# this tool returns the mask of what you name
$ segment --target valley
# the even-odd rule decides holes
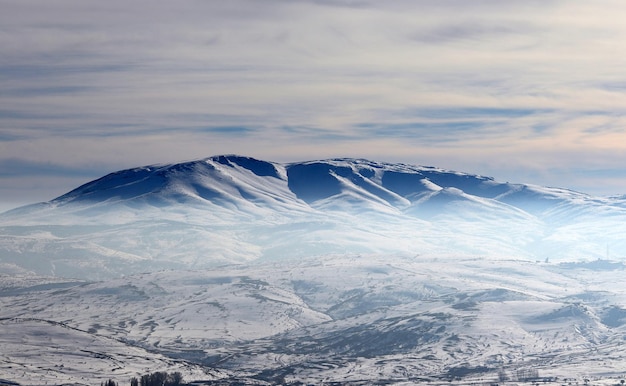
[[[623,277],[624,267],[618,263],[600,271],[592,265],[572,266],[515,260],[453,259],[415,259],[405,256],[330,256],[317,259],[225,267],[203,271],[161,271],[99,282],[66,282],[55,279],[31,278],[25,281],[2,277],[0,322],[3,352],[0,374],[22,384],[37,384],[41,379],[53,383],[87,383],[88,374],[100,373],[124,383],[133,375],[156,368],[182,372],[187,380],[223,380],[246,379],[250,382],[322,384],[328,382],[363,384],[380,383],[394,384],[484,381],[496,382],[505,375],[512,381],[526,370],[536,371],[542,379],[600,379],[617,383],[623,375],[623,342],[626,335],[626,290],[615,285]]]

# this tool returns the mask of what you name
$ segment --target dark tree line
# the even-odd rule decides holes
[[[157,372],[149,374],[143,375],[139,379],[135,377],[131,378],[130,383],[131,386],[180,386],[184,385],[183,380],[183,375],[179,372],[170,373],[164,372]],[[101,383],[101,386],[119,386],[116,382],[110,379],[109,380]]]

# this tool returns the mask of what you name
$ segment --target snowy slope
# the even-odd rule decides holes
[[[514,381],[522,369],[534,369],[544,378],[570,378],[582,384],[585,378],[603,378],[603,384],[617,384],[626,363],[622,340],[626,330],[626,289],[614,284],[623,278],[624,264],[605,260],[591,263],[549,264],[515,260],[455,259],[409,259],[398,256],[334,256],[330,257],[225,267],[220,269],[150,273],[102,282],[65,281],[53,278],[0,276],[0,378],[24,383],[69,381],[90,384],[112,377],[126,383],[129,377],[143,371],[183,371],[187,379],[243,378],[275,384],[283,381],[311,383],[356,381],[360,384],[418,382],[437,384],[451,380],[495,382],[502,371]],[[86,382],[94,373],[100,378]]]
[[[452,256],[565,260],[593,259],[606,256],[608,248],[611,257],[625,257],[626,201],[623,197],[599,198],[563,189],[497,182],[491,178],[430,167],[384,163],[358,159],[339,159],[281,164],[237,156],[216,156],[205,159],[177,164],[148,166],[116,172],[95,180],[51,201],[16,209],[0,215],[0,271],[5,272],[35,272],[39,274],[96,279],[152,270],[198,268],[268,259],[272,260],[349,253],[398,253],[410,256]]]
[[[126,385],[133,376],[139,378],[144,374],[154,371],[180,372],[186,379],[216,379],[225,378],[230,375],[181,360],[173,359],[157,353],[147,351],[107,337],[72,328],[65,324],[52,321],[29,318],[0,319],[0,345],[2,349],[0,356],[0,378],[27,385],[42,384],[97,384],[112,378]]]

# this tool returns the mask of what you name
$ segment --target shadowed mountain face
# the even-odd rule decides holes
[[[51,201],[19,208],[0,215],[0,270],[9,272],[32,271],[39,273],[94,278],[155,269],[201,267],[260,259],[280,259],[335,254],[398,253],[410,256],[421,255],[571,260],[605,257],[607,253],[620,256],[626,253],[626,243],[622,241],[626,222],[626,200],[622,198],[599,198],[563,189],[497,182],[491,178],[430,167],[383,163],[359,159],[339,159],[283,164],[230,155],[171,165],[154,165],[116,172],[95,180]]]

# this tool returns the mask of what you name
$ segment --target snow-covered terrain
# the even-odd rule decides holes
[[[27,384],[97,384],[110,378],[127,385],[130,378],[155,371],[181,372],[186,379],[245,384],[323,384],[505,383],[541,380],[553,384],[619,384],[626,374],[626,290],[622,285],[626,252],[626,197],[595,197],[564,189],[498,182],[486,177],[428,167],[345,159],[282,164],[238,156],[218,156],[180,164],[149,166],[112,173],[50,201],[12,210],[0,215],[0,382]]]
[[[430,260],[392,256],[331,256],[324,258],[242,265],[210,270],[154,272],[101,282],[84,282],[28,277],[2,276],[0,295],[0,378],[27,384],[74,382],[93,385],[108,377],[127,384],[130,377],[150,371],[179,369],[187,379],[246,379],[273,384],[284,382],[354,382],[359,384],[420,382],[497,382],[502,375],[516,381],[524,371],[536,371],[540,378],[557,383],[564,378],[601,380],[606,384],[615,384],[625,375],[626,289],[619,284],[624,274],[623,264],[599,260],[591,263],[553,264],[517,260],[457,259]]]
[[[116,172],[84,185],[52,201],[16,209],[0,215],[0,272],[33,272],[38,274],[97,279],[161,269],[206,268],[224,264],[287,259],[335,254],[388,253],[430,257],[456,256],[561,261],[612,257],[620,258],[626,255],[626,201],[623,197],[601,198],[563,189],[497,182],[490,178],[429,167],[382,163],[356,159],[341,159],[281,164],[237,156],[215,156],[207,159],[171,165],[150,166]]]

